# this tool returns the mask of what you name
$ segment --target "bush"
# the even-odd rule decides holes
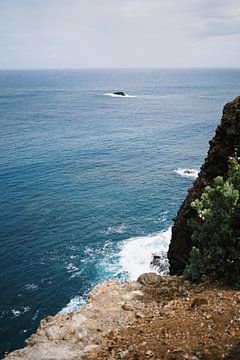
[[[218,279],[222,280],[227,284],[240,286],[240,166],[235,160],[231,162],[229,172],[226,180],[221,177],[215,178],[212,186],[207,186],[204,191],[200,199],[195,200],[192,204],[197,213],[197,218],[190,221],[190,225],[192,230],[192,237],[193,247],[190,254],[189,264],[185,267],[184,277],[192,281],[199,281],[203,274]]]

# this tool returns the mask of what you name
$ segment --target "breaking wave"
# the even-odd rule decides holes
[[[183,168],[179,168],[176,170],[174,170],[174,172],[183,177],[193,178],[196,179],[198,175],[199,171],[199,169]]]
[[[156,264],[153,262],[154,256],[158,257],[161,265],[160,267],[161,271],[161,274],[167,274],[169,269],[169,264],[167,258],[167,251],[169,246],[171,235],[171,226],[166,230],[158,233],[140,237],[131,238],[122,242],[120,245],[119,262],[122,271],[127,272],[130,280],[136,280],[140,274],[153,271],[156,271]]]
[[[85,297],[83,296],[75,296],[75,297],[71,299],[67,305],[60,311],[60,313],[65,315],[69,313],[77,310],[82,305],[86,303]]]

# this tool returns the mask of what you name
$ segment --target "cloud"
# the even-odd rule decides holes
[[[133,0],[128,1],[124,1],[126,2],[124,4],[120,6],[120,13],[123,17],[131,19],[136,18],[147,18],[151,16],[156,16],[156,12],[158,12],[168,3],[164,0],[160,1],[151,0],[153,1],[139,0]]]
[[[197,0],[194,6],[189,6],[189,9],[192,14],[192,29],[196,35],[208,37],[224,36],[235,35],[240,35],[240,5],[239,1],[233,0],[210,0],[212,1],[203,0],[201,1]]]
[[[238,66],[239,60],[238,40],[233,37],[239,35],[240,19],[240,7],[239,0],[125,0],[118,1],[108,0],[40,0],[0,0],[0,68],[9,67],[125,67],[198,66],[212,66],[213,59],[212,50],[216,53],[215,64],[228,64]],[[227,39],[231,36],[231,44]],[[217,36],[222,41],[216,41]],[[226,48],[228,53],[228,58],[226,58]]]

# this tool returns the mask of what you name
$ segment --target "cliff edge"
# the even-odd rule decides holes
[[[60,313],[42,320],[36,333],[26,341],[27,346],[5,356],[7,360],[85,360],[89,359],[114,360],[127,359],[143,360],[147,359],[170,360],[181,360],[185,359],[194,360],[240,360],[240,291],[222,287],[215,283],[211,283],[206,277],[200,284],[193,284],[179,276],[161,276],[154,273],[148,273],[140,276],[137,282],[130,282],[123,285],[116,281],[109,281],[98,286],[91,292],[87,303],[78,310],[66,315]],[[191,231],[188,225],[188,220],[196,215],[190,205],[192,201],[200,197],[206,185],[212,184],[214,178],[219,175],[226,176],[228,169],[228,158],[234,156],[240,156],[240,96],[232,102],[225,105],[222,120],[216,131],[216,135],[210,142],[210,148],[206,159],[197,179],[188,194],[178,213],[174,223],[171,243],[168,254],[171,268],[171,274],[181,274],[188,258],[191,247]]]
[[[220,125],[216,128],[216,133],[212,140],[209,142],[210,146],[207,156],[198,176],[192,187],[188,192],[187,196],[179,210],[173,224],[171,241],[168,253],[168,256],[170,264],[170,273],[173,274],[181,275],[186,266],[192,246],[191,236],[192,234],[191,230],[188,224],[189,218],[193,218],[197,215],[190,205],[193,201],[201,196],[206,186],[211,184],[216,176],[226,176],[228,171],[228,163],[229,157],[240,156],[240,96],[224,106],[222,119]]]
[[[219,287],[216,283],[212,284],[206,279],[198,285],[192,284],[181,277],[173,276],[162,276],[152,273],[140,275],[138,282],[132,282],[122,285],[115,281],[110,281],[97,286],[91,293],[87,304],[76,311],[67,315],[59,314],[42,320],[36,333],[27,340],[27,346],[8,355],[6,360],[122,360],[144,360],[148,359],[163,360],[220,360],[240,360],[240,339],[239,335],[240,323],[240,291]]]

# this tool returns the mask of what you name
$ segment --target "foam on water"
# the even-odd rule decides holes
[[[108,227],[104,232],[106,235],[117,234],[122,234],[126,232],[127,230],[127,226],[124,225],[124,224],[120,224],[122,225],[112,226]]]
[[[115,94],[113,93],[106,93],[102,95],[113,97],[122,98],[135,98],[138,96],[134,95],[129,95],[125,93],[125,94],[124,96]]]
[[[157,233],[146,236],[135,237],[122,241],[120,241],[118,245],[108,241],[99,248],[98,249],[94,249],[89,246],[86,246],[84,251],[85,255],[88,255],[88,260],[89,264],[94,258],[94,262],[98,257],[98,262],[97,269],[99,277],[97,282],[86,291],[82,296],[78,295],[71,299],[69,303],[59,312],[65,314],[75,311],[86,302],[86,299],[88,294],[94,285],[108,279],[118,279],[123,283],[128,280],[135,280],[143,273],[152,271],[159,272],[164,276],[168,271],[169,266],[167,258],[167,251],[169,246],[171,235],[171,226],[168,229]],[[71,262],[67,267],[70,272],[76,270],[76,268]],[[153,261],[153,256],[156,256],[156,261]]]
[[[23,306],[20,310],[12,309],[11,311],[13,315],[13,317],[18,317],[24,314],[30,310],[30,307],[28,306],[24,307]]]
[[[198,175],[199,171],[199,169],[183,168],[179,168],[176,170],[174,170],[174,172],[183,177],[187,177],[196,179]]]
[[[66,268],[69,274],[70,272],[71,276],[70,278],[74,278],[73,277],[81,275],[82,271],[72,263],[69,263]]]
[[[31,284],[27,284],[23,287],[27,290],[37,290],[38,289],[38,285],[37,285],[33,283],[29,283]]]
[[[69,303],[59,312],[62,314],[68,314],[68,313],[76,311],[82,305],[86,302],[83,296],[78,296],[78,295],[69,301]]]
[[[47,315],[56,313],[68,303],[70,311],[82,303],[82,299],[96,285],[108,279],[136,278],[142,272],[152,270],[152,252],[162,264],[163,258],[154,236],[135,238],[140,235],[152,234],[168,228],[180,205],[193,178],[192,174],[172,172],[181,167],[197,168],[202,162],[207,150],[207,143],[214,132],[219,120],[222,105],[236,95],[239,89],[240,70],[137,70],[110,70],[42,71],[0,71],[1,133],[1,175],[0,190],[1,254],[0,269],[2,276],[0,286],[1,300],[0,305],[1,329],[0,353],[23,346],[25,338],[35,331],[40,319]],[[129,93],[125,97],[112,94],[119,89]],[[31,329],[24,335],[18,334],[21,329]],[[31,305],[29,311],[19,315],[27,305]],[[125,252],[125,247],[130,249],[129,256]],[[160,265],[156,271],[163,271]],[[16,310],[16,318],[11,310]]]
[[[119,263],[123,272],[128,272],[130,280],[136,280],[140,274],[152,271],[155,269],[150,265],[153,259],[153,255],[158,253],[162,251],[165,255],[169,246],[171,235],[171,226],[166,230],[158,233],[140,237],[131,238],[122,242],[120,245],[120,250],[119,257],[120,255]]]

